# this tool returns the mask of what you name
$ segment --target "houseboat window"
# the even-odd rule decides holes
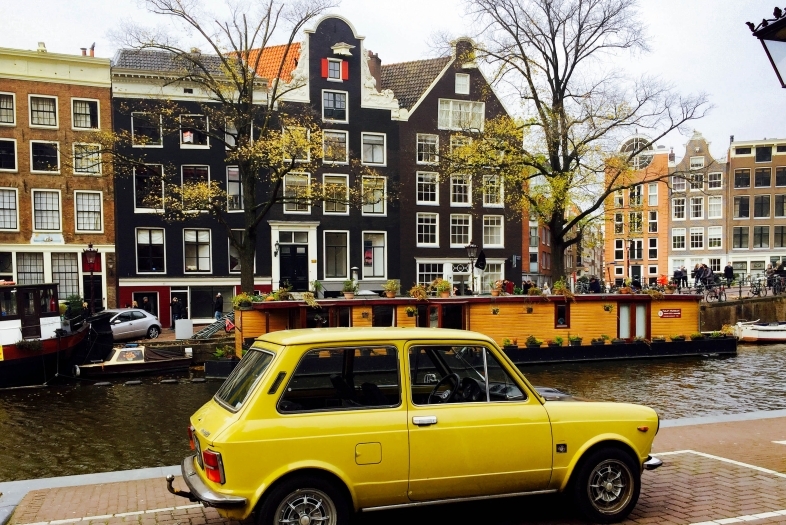
[[[0,315],[5,316],[17,316],[17,309],[16,290],[8,290],[0,292]]]
[[[569,328],[570,324],[569,314],[570,314],[569,308],[569,304],[555,304],[555,328]]]
[[[386,305],[384,306],[373,306],[372,311],[372,327],[386,327],[395,326],[395,315],[393,306]]]
[[[332,310],[334,317],[334,322],[333,326],[340,327],[351,327],[351,307],[333,307]]]
[[[50,313],[59,312],[56,297],[53,289],[49,288],[45,288],[41,290],[40,298],[41,310],[42,314],[46,313]]]
[[[215,395],[215,399],[231,409],[236,410],[241,407],[256,384],[274,357],[272,353],[266,352],[252,347],[219,389]]]
[[[401,399],[397,349],[388,347],[350,347],[348,348],[314,349],[305,354],[292,376],[278,405],[279,412],[330,411],[358,408],[385,408],[399,405]]]

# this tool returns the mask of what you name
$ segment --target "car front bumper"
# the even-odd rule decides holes
[[[200,502],[206,506],[218,508],[238,508],[246,506],[248,502],[247,498],[221,494],[214,491],[205,484],[197,473],[194,467],[194,461],[195,455],[190,455],[185,457],[181,465],[181,470],[183,479],[188,487],[190,491],[181,491],[173,487],[174,476],[167,476],[167,488],[170,493],[183,497],[195,502]]]
[[[663,464],[662,460],[652,456],[648,456],[648,459],[642,464],[646,470],[654,470],[658,468]]]

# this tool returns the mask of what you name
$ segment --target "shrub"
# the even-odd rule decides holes
[[[425,300],[428,295],[428,291],[424,285],[417,284],[410,288],[409,293],[410,297],[420,300]]]
[[[560,336],[558,336],[554,338],[554,342],[560,344],[558,345],[562,345],[564,341],[564,339]]]
[[[436,278],[432,283],[432,288],[436,290],[439,293],[450,292],[452,287],[451,283],[448,281],[440,278]]]
[[[237,294],[233,299],[233,308],[236,309],[240,308],[242,306],[249,306],[253,299],[252,296],[244,292]]]
[[[683,341],[685,340],[685,336],[681,334],[672,334],[674,335],[670,335],[669,337],[671,341]]]
[[[569,335],[568,337],[569,341],[574,342],[581,342],[582,340],[582,336],[578,335],[571,336]]]
[[[342,292],[347,293],[354,293],[358,291],[358,285],[355,281],[350,279],[351,280],[345,280],[342,287]]]
[[[383,290],[387,292],[399,293],[398,292],[400,288],[400,284],[399,281],[394,279],[389,279],[383,286]]]
[[[542,295],[542,291],[539,287],[533,287],[528,290],[528,295],[533,296],[538,296]]]
[[[512,340],[509,338],[503,338],[502,343],[503,346],[512,346],[513,344]]]
[[[531,335],[527,337],[526,342],[527,345],[538,346],[542,345],[543,341],[538,339],[533,335]]]
[[[695,333],[690,334],[690,339],[693,340],[698,340],[703,339],[705,338],[704,334],[703,334],[699,332],[695,332]]]

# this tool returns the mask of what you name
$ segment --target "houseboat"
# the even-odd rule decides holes
[[[60,316],[57,284],[18,285],[7,282],[0,282],[0,389],[45,384],[60,375],[70,375],[71,362],[74,352],[83,342],[88,332],[89,325],[80,321],[63,323]]]

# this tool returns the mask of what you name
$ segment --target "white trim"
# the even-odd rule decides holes
[[[0,122],[0,126],[7,127],[16,127],[18,120],[16,114],[17,107],[16,104],[16,94],[12,92],[8,92],[0,91],[0,95],[9,95],[12,97],[13,115],[14,119],[12,123],[8,123]]]
[[[342,130],[327,129],[323,131],[323,156],[322,163],[328,165],[349,165],[349,136],[348,131]],[[343,134],[345,138],[345,161],[326,160],[324,155],[325,149],[325,136],[330,133]]]
[[[62,197],[60,189],[42,188],[30,189],[31,209],[32,231],[44,233],[53,232],[63,232],[63,220]],[[36,224],[35,215],[36,210],[35,205],[35,194],[41,192],[39,193],[48,192],[57,193],[58,197],[59,227],[58,229],[36,229],[35,224]]]
[[[456,60],[454,56],[451,60],[449,60],[443,68],[437,75],[431,83],[408,112],[411,116],[420,105],[428,96],[435,87],[442,79],[445,74],[448,70],[452,68]]]
[[[241,213],[244,211],[243,194],[243,187],[239,171],[239,166],[235,165],[227,165],[225,172],[225,178],[227,198],[227,213]],[[229,190],[229,172],[228,174],[230,168],[234,168],[238,170],[238,179],[237,183],[240,189],[238,196],[240,199],[240,208],[232,209],[229,208],[230,197]]]
[[[658,252],[659,248],[658,244],[658,237],[648,237],[647,248],[647,260],[658,260]],[[657,252],[655,257],[650,257],[650,250],[653,249]],[[650,246],[654,240],[656,246]]]
[[[104,210],[103,193],[102,191],[86,190],[74,190],[73,194],[74,212],[74,229],[75,233],[86,234],[104,234]],[[77,195],[79,194],[95,194],[99,195],[100,211],[99,209],[100,225],[100,230],[80,230],[78,227],[78,216]]]
[[[699,197],[691,196],[690,199],[690,208],[688,216],[692,220],[703,220],[705,215],[704,210],[704,196]],[[701,202],[701,214],[695,217],[693,213],[694,200]]]
[[[306,176],[306,188],[307,192],[310,192],[311,178],[309,172],[295,172],[293,171],[285,174],[282,186],[283,193],[286,199],[287,183],[287,179],[291,176]],[[308,199],[308,207],[307,211],[287,210],[288,205],[298,206],[300,202],[288,203],[286,202],[282,203],[283,211],[284,214],[301,215],[311,215],[311,199]]]
[[[671,200],[671,210],[670,217],[672,221],[685,221],[688,216],[689,212],[687,205],[688,199],[684,196],[679,197],[673,197]],[[676,202],[678,200],[683,200],[683,217],[679,218],[675,216]]]
[[[485,126],[485,120],[486,116],[485,111],[486,107],[484,101],[467,100],[444,98],[439,98],[437,102],[437,129],[441,130],[464,131],[470,131],[477,129],[482,132]],[[453,108],[454,104],[470,104],[470,124],[474,113],[475,104],[480,105],[482,117],[479,128],[464,128],[456,126],[452,119],[455,112]],[[450,102],[450,107],[449,111],[450,117],[450,121],[449,125],[445,127],[441,126],[439,122],[440,120],[441,104],[443,101]]]
[[[361,178],[361,193],[363,190],[363,181],[371,179],[383,179],[383,199],[381,203],[383,207],[382,213],[366,212],[364,209],[365,205],[361,205],[361,210],[362,216],[375,217],[387,217],[387,176],[367,175],[363,175]],[[374,203],[371,205],[375,206],[380,203]]]
[[[416,171],[415,186],[415,190],[416,194],[415,197],[417,205],[430,206],[440,206],[440,177],[438,172],[426,171]],[[423,201],[418,199],[420,182],[419,179],[420,175],[434,175],[435,197],[435,201]]]
[[[213,257],[212,249],[213,245],[212,240],[212,230],[209,228],[182,228],[183,270],[183,275],[209,275],[213,273],[212,255]],[[187,231],[193,231],[197,232],[197,241],[196,245],[199,246],[198,237],[198,232],[203,231],[208,231],[208,242],[209,256],[208,258],[209,270],[188,270],[186,264],[186,249],[185,232]],[[197,252],[196,258],[197,260],[197,266],[198,268],[200,258]]]
[[[439,224],[440,214],[432,212],[416,212],[416,227],[415,229],[416,245],[418,247],[435,248],[439,248]],[[420,224],[420,220],[419,220],[421,216],[429,216],[437,218],[434,224],[435,232],[435,243],[424,243],[418,242],[418,234],[419,236],[418,228]]]
[[[20,216],[19,189],[12,187],[0,187],[0,190],[4,191],[8,190],[14,192],[14,197],[16,216],[16,228],[11,229],[1,228],[0,227],[0,231],[5,232],[20,232]]]
[[[469,95],[471,88],[471,78],[470,74],[466,73],[455,73],[454,83],[454,93],[462,95]],[[465,90],[459,90],[459,80],[460,78],[466,81],[466,86]]]
[[[61,170],[60,153],[59,141],[41,140],[29,140],[29,147],[30,173],[45,174],[60,174]],[[52,171],[34,170],[33,167],[34,162],[33,159],[33,154],[32,150],[35,143],[43,143],[54,144],[56,149],[57,155],[57,170]]]
[[[342,74],[343,64],[344,60],[330,57],[327,57],[328,64],[327,73],[327,77],[324,79],[331,82],[343,83]],[[329,62],[335,62],[339,64],[339,78],[330,78],[330,69]]]
[[[183,113],[185,114],[179,114],[179,145],[181,149],[210,149],[210,135],[209,118],[207,115],[201,114]],[[201,144],[191,144],[183,142],[183,125],[182,118],[185,117],[202,117],[205,121],[205,128],[204,133],[207,143],[203,145]],[[163,135],[162,137],[162,144],[163,142]]]
[[[196,167],[207,168],[207,184],[209,185],[211,180],[210,165],[206,164],[183,164],[180,166],[181,178],[180,187],[182,192],[184,181],[183,168],[188,167]],[[184,208],[183,213],[203,213],[207,211],[198,209],[194,210],[185,210]]]
[[[130,125],[131,141],[132,148],[163,148],[163,138],[162,119],[159,114],[159,133],[161,140],[159,144],[149,143],[151,144],[136,144],[134,140],[134,116],[135,114],[156,116],[155,114],[149,112],[140,111],[136,112],[131,112],[131,121]]]
[[[723,172],[710,172],[708,173],[707,174],[707,187],[708,191],[722,190],[723,188]],[[713,175],[720,175],[719,181],[721,186],[717,187],[711,187],[711,182],[710,177]]]
[[[165,208],[138,208],[136,205],[136,197],[137,193],[136,184],[136,165],[132,169],[132,187],[134,194],[134,213],[162,213]],[[144,166],[160,166],[162,175],[161,186],[161,191],[162,205],[164,202],[164,193],[165,189],[164,184],[164,164],[149,164],[145,163]]]
[[[454,174],[450,176],[449,187],[449,203],[450,207],[467,207],[467,208],[472,206],[472,180],[471,176],[462,174]],[[467,194],[469,201],[465,203],[457,202],[452,201],[453,194],[452,187],[453,189],[454,179],[458,177],[462,177],[466,178],[467,184]]]
[[[349,199],[349,175],[345,174],[331,173],[322,173],[323,197],[326,186],[325,177],[339,177],[344,179],[346,191],[345,192],[346,203],[344,204],[345,208],[345,212],[339,212],[327,211],[326,207],[327,203],[323,201],[322,209],[323,215],[332,216],[347,216],[350,214]]]
[[[482,207],[487,208],[504,208],[504,187],[502,178],[498,175],[491,174],[487,174],[483,176],[482,206]],[[496,179],[498,183],[499,193],[499,202],[493,203],[486,203],[486,194],[487,196],[486,187],[487,187],[486,180],[490,180],[492,179]]]
[[[383,230],[361,230],[361,249],[363,253],[363,266],[361,267],[359,277],[364,281],[386,281],[388,274],[388,251],[387,232]],[[383,234],[384,260],[384,272],[382,277],[377,276],[367,277],[364,275],[365,263],[365,234]]]
[[[231,275],[240,275],[242,270],[232,270],[230,263],[230,251],[232,248],[231,241],[228,237],[227,242],[227,253],[228,273]],[[254,272],[256,275],[256,247],[254,253]],[[232,228],[231,231],[234,232],[239,232],[244,233],[243,229]],[[212,258],[212,252],[211,254],[211,260]]]
[[[723,248],[723,226],[708,226],[706,235],[707,241],[706,245],[708,250],[718,250]],[[720,246],[710,246],[710,241],[711,235],[709,230],[716,229],[720,233],[716,236],[720,241]]]
[[[321,89],[320,101],[322,121],[324,122],[345,123],[349,123],[349,95],[348,91],[329,89]],[[324,99],[325,92],[336,93],[341,93],[345,95],[345,119],[342,120],[325,118],[325,114]]]
[[[166,269],[167,263],[166,254],[167,250],[166,245],[166,229],[161,227],[148,227],[140,226],[134,228],[135,267],[135,273],[138,275],[157,275],[166,274],[167,270]],[[140,229],[149,231],[156,230],[160,230],[162,233],[162,245],[164,249],[163,256],[163,262],[164,266],[161,271],[140,271],[138,265],[139,258],[138,249],[138,232]]]
[[[323,230],[322,243],[322,260],[323,280],[330,282],[339,282],[344,281],[350,278],[350,234],[349,230]],[[346,248],[347,252],[346,261],[345,276],[341,277],[327,277],[326,266],[327,261],[326,248],[326,233],[343,233],[346,237]]]
[[[482,215],[483,239],[483,248],[504,248],[504,233],[505,221],[503,215]],[[485,241],[486,234],[485,236],[486,220],[488,218],[492,218],[499,219],[500,236],[501,244],[486,244]]]
[[[361,164],[374,166],[383,167],[387,166],[387,142],[386,133],[372,132],[361,132]],[[375,162],[370,162],[365,160],[364,155],[364,144],[365,146],[364,138],[368,135],[382,136],[383,140],[383,159],[381,163]]]
[[[59,129],[60,119],[59,97],[55,95],[48,95],[29,93],[28,96],[28,120],[30,128],[41,129]],[[32,123],[32,108],[31,99],[33,98],[49,98],[55,100],[55,118],[56,122],[55,126],[35,124]]]
[[[101,148],[101,144],[91,143],[74,142],[72,145],[72,158],[74,161],[72,167],[72,172],[74,176],[96,176],[100,177],[103,172]],[[95,146],[98,150],[98,171],[96,172],[76,171],[76,145],[85,146]]]
[[[79,97],[71,97],[71,129],[74,131],[84,131],[99,130],[101,129],[100,110],[100,100],[98,99]],[[79,101],[96,102],[97,120],[97,128],[87,128],[77,127],[74,125],[75,121],[74,114],[74,101]]]
[[[687,250],[689,245],[689,239],[687,236],[687,228],[672,228],[670,234],[670,242],[669,251],[680,251]],[[680,231],[682,232],[683,244],[683,248],[675,248],[674,245],[675,232],[679,232]]]
[[[463,214],[459,213],[455,214],[451,213],[449,219],[450,219],[449,226],[449,239],[451,248],[465,248],[472,241],[473,219],[472,214]],[[468,242],[456,244],[451,241],[453,240],[452,233],[453,221],[454,217],[460,217],[468,219]]]
[[[707,219],[723,219],[723,195],[709,195],[707,198]],[[720,199],[719,211],[720,209],[720,215],[712,215],[712,205],[713,199]]]
[[[439,148],[440,138],[439,134],[429,133],[416,133],[415,163],[418,165],[433,166],[439,164]],[[429,162],[423,161],[418,160],[418,149],[420,142],[420,136],[429,137],[435,137],[436,139],[435,145],[436,149],[437,161],[433,162]]]
[[[280,282],[280,260],[278,255],[274,255],[275,251],[275,244],[279,239],[279,231],[307,232],[308,236],[308,283],[318,279],[318,257],[314,257],[317,252],[318,243],[317,240],[317,229],[320,223],[319,221],[299,221],[291,220],[269,220],[267,221],[271,229],[270,246],[271,274],[270,281],[274,286]]]
[[[0,172],[7,173],[17,173],[19,166],[19,157],[17,145],[17,139],[11,138],[0,137],[0,141],[13,142],[14,154],[14,169],[0,169]]]

